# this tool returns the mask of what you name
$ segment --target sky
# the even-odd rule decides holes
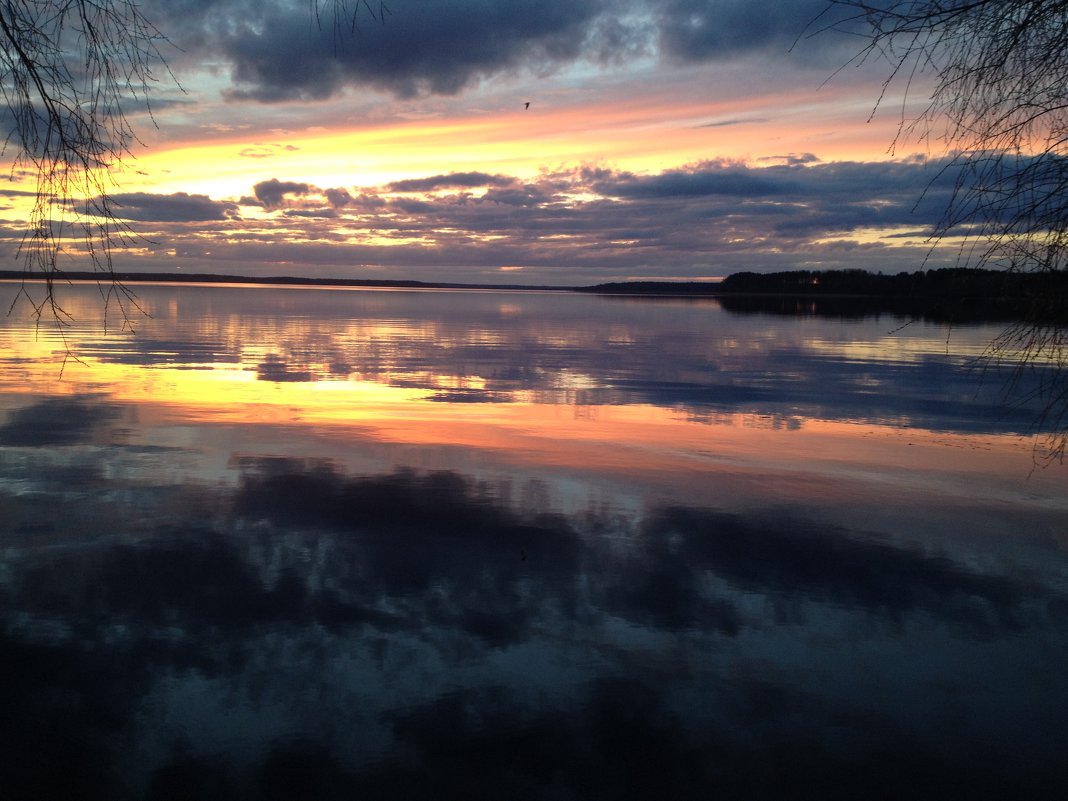
[[[140,139],[131,159],[114,171],[113,210],[139,237],[115,255],[118,269],[541,285],[580,285],[623,280],[707,280],[744,270],[859,268],[895,272],[951,263],[927,241],[950,190],[937,142],[897,140],[898,125],[924,106],[922,79],[908,92],[893,83],[879,101],[887,63],[853,61],[864,42],[848,22],[833,29],[827,0],[396,0],[357,9],[355,26],[335,25],[331,0],[321,0],[318,17],[308,0],[145,0],[144,13],[169,40],[161,46],[170,70],[156,69],[151,118],[135,109],[128,112]],[[0,252],[13,260],[31,177],[8,174],[0,188]]]

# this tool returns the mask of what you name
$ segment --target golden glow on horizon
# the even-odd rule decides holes
[[[585,165],[651,176],[708,160],[729,159],[755,168],[778,165],[811,152],[821,161],[887,159],[886,145],[894,136],[893,121],[857,124],[869,111],[824,91],[747,95],[734,87],[734,98],[696,97],[693,87],[663,86],[621,101],[565,92],[534,98],[530,110],[514,107],[501,111],[452,111],[438,98],[431,117],[378,119],[344,128],[334,121],[293,130],[229,130],[211,138],[166,144],[161,141],[115,171],[113,193],[186,194],[241,204],[236,219],[213,219],[224,209],[205,206],[206,220],[172,221],[146,199],[144,220],[132,222],[132,229],[161,246],[133,243],[121,256],[138,269],[169,269],[217,259],[218,272],[297,269],[296,265],[330,265],[324,272],[368,271],[390,259],[375,252],[397,247],[458,250],[493,243],[498,234],[445,228],[417,231],[375,204],[386,198],[380,190],[393,182],[458,172],[499,174],[523,180],[552,179],[555,172],[569,173]],[[703,262],[715,256],[695,253],[695,262],[677,275],[649,274],[650,266],[619,268],[620,279],[692,280],[730,272]],[[260,208],[254,196],[256,184],[272,179],[309,186],[307,196],[289,192],[285,211]],[[917,237],[888,237],[884,230],[854,231],[812,243],[816,247],[841,241],[879,244],[889,248],[917,246]],[[373,196],[368,206],[354,204],[335,217],[324,215],[326,189],[345,189],[357,198],[363,190]],[[481,281],[526,268],[529,276],[539,271],[508,254],[483,270]],[[584,242],[583,235],[545,232],[538,239],[550,248]],[[31,197],[7,199],[10,222],[28,219]],[[623,238],[604,243],[616,253],[634,254],[641,241]],[[65,258],[85,260],[84,243],[69,237],[63,243]],[[750,234],[734,243],[776,254],[770,243]],[[562,202],[602,201],[599,195],[572,194]],[[302,202],[312,217],[300,217]],[[289,246],[270,253],[274,244]]]
[[[383,188],[396,181],[460,172],[499,174],[527,182],[564,177],[552,189],[560,205],[605,202],[598,193],[582,194],[583,181],[574,181],[568,196],[568,179],[583,165],[652,176],[707,161],[726,160],[755,168],[795,163],[887,160],[899,120],[893,113],[879,114],[869,123],[873,93],[858,77],[829,88],[820,85],[827,75],[769,76],[766,63],[736,64],[715,74],[704,68],[662,70],[651,63],[599,72],[546,77],[512,93],[515,84],[489,81],[453,97],[425,96],[404,100],[357,92],[319,102],[265,104],[228,102],[218,94],[224,82],[209,80],[189,102],[161,112],[159,133],[114,173],[113,193],[205,196],[215,203],[168,203],[157,196],[138,200],[129,227],[145,239],[121,250],[119,266],[136,270],[201,270],[239,274],[269,273],[428,278],[445,269],[460,271],[465,282],[505,280],[513,268],[526,268],[523,280],[555,282],[569,247],[589,245],[591,233],[556,234],[541,228],[536,239],[526,228],[530,215],[516,214],[517,225],[502,224],[500,256],[492,252],[496,234],[487,230],[487,214],[466,228],[459,213],[423,214],[419,206],[383,206]],[[747,229],[708,244],[666,254],[650,241],[623,236],[596,243],[584,271],[591,274],[612,270],[611,280],[695,280],[736,271],[758,251],[797,267],[824,267]],[[310,187],[307,194],[287,193],[283,209],[260,209],[255,186],[271,179]],[[817,249],[842,241],[880,244],[888,249],[916,247],[916,238],[892,238],[876,230],[804,244]],[[15,234],[28,215],[28,198],[8,198],[8,219]],[[346,189],[357,201],[340,210],[328,207],[327,189]],[[64,257],[86,261],[83,243],[67,238]],[[717,256],[736,251],[744,255],[727,266]],[[905,111],[898,98],[886,96],[884,106]],[[463,194],[463,188],[449,187],[446,194]]]
[[[730,158],[760,166],[775,156],[812,152],[825,161],[860,159],[884,160],[894,127],[880,124],[835,127],[842,119],[831,98],[814,93],[808,102],[792,108],[785,103],[798,97],[759,97],[728,101],[678,101],[669,96],[643,99],[641,103],[609,102],[552,106],[535,102],[532,109],[428,120],[375,122],[343,130],[291,132],[265,147],[243,135],[158,148],[139,154],[118,177],[123,191],[182,192],[232,200],[251,195],[254,184],[272,178],[309,184],[322,188],[369,188],[404,179],[467,171],[499,173],[524,179],[534,178],[545,170],[568,169],[580,164],[600,164],[641,173],[656,173],[709,159]]]

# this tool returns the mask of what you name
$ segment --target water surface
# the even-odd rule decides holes
[[[1033,427],[1042,407],[1021,387],[1006,397],[1004,373],[974,366],[999,327],[908,324],[888,316],[849,320],[726,313],[714,301],[648,300],[561,294],[141,286],[132,330],[101,329],[99,296],[87,287],[64,291],[72,326],[36,328],[21,306],[0,327],[0,770],[0,782],[14,798],[713,798],[1063,798],[1068,702],[1068,473],[1062,464],[1036,468]]]

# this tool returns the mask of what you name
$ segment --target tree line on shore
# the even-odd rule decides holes
[[[737,272],[720,281],[639,281],[604,283],[580,287],[471,284],[401,280],[376,280],[302,277],[261,277],[192,273],[116,273],[108,277],[124,284],[159,282],[364,287],[380,288],[550,290],[583,292],[608,295],[690,297],[714,296],[730,311],[760,311],[788,314],[830,314],[834,316],[863,316],[883,311],[933,319],[1032,320],[1068,326],[1068,272],[1060,271],[1034,273],[973,268],[944,268],[886,274],[857,269],[833,270],[794,270],[769,273]],[[62,274],[67,281],[101,281],[101,274],[87,271]],[[27,280],[23,271],[0,271],[0,279]]]
[[[1031,273],[973,268],[942,268],[892,274],[874,273],[861,269],[831,270],[796,270],[767,273],[742,272],[731,274],[720,282],[630,282],[601,284],[583,290],[607,294],[640,295],[714,296],[730,311],[756,311],[786,314],[828,314],[834,316],[864,316],[881,311],[938,320],[1029,320],[1068,325],[1068,272]]]
[[[743,272],[730,275],[719,284],[718,291],[722,293],[765,293],[823,295],[855,295],[926,298],[936,297],[1029,298],[1064,293],[1068,286],[1068,272],[1023,272],[973,268],[942,268],[892,274],[873,273],[860,269],[812,271],[798,270],[762,274]]]

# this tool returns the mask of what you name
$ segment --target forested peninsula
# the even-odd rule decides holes
[[[952,322],[1017,320],[1059,325],[1068,324],[1068,273],[1061,271],[1029,273],[966,268],[948,268],[892,274],[872,273],[861,269],[817,271],[797,270],[768,273],[739,272],[717,282],[631,282],[602,284],[578,290],[612,295],[714,297],[729,311],[850,317],[889,313],[918,318]]]
[[[767,273],[743,272],[731,274],[721,281],[631,281],[582,286],[453,283],[410,280],[371,280],[282,276],[258,277],[202,273],[68,272],[52,275],[53,282],[115,282],[126,285],[141,283],[175,283],[400,289],[464,289],[579,292],[614,296],[714,298],[728,311],[861,317],[884,312],[939,321],[1018,320],[1068,326],[1068,271],[1016,272],[969,268],[945,268],[893,274],[874,273],[859,269],[813,271],[796,270]],[[0,280],[42,280],[35,274],[12,270],[0,272]]]

